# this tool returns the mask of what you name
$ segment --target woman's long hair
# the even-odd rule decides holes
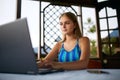
[[[78,23],[77,17],[75,16],[76,15],[70,12],[66,12],[62,14],[59,19],[61,19],[61,17],[66,16],[71,20],[72,20],[75,25],[76,23],[76,27],[74,31],[75,36],[77,39],[81,37],[82,37],[81,30],[80,32],[80,27]],[[66,39],[66,37],[63,33],[63,37],[62,41],[63,43]]]

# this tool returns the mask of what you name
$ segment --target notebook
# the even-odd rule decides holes
[[[30,36],[29,29],[27,22],[27,18],[21,18],[23,19],[18,19],[14,21],[0,26],[0,73],[16,73],[20,74],[18,73],[27,74],[43,74],[57,72],[63,71],[61,70],[44,69],[40,70],[42,69],[39,70],[37,66],[36,61],[35,54],[32,47],[31,40]]]

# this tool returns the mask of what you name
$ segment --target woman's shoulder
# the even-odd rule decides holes
[[[89,38],[85,36],[86,37],[80,37],[79,39],[79,43],[88,42],[89,42]]]
[[[79,40],[89,40],[89,38],[85,36],[81,37],[80,36]]]
[[[59,49],[62,45],[62,42],[60,41],[56,43],[56,45]]]
[[[90,41],[88,37],[82,37],[80,38],[79,39],[79,45],[81,48],[85,46],[89,46],[90,45]]]

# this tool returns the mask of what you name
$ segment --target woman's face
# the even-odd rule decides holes
[[[60,27],[63,34],[68,34],[66,35],[70,34],[73,34],[74,33],[75,25],[71,19],[70,19],[65,15],[63,15],[60,19]]]

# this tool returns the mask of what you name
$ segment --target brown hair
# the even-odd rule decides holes
[[[61,15],[59,19],[61,19],[61,17],[66,16],[71,20],[74,21],[72,22],[76,24],[76,27],[74,31],[76,37],[78,38],[82,37],[81,30],[80,32],[80,27],[76,16],[74,16],[76,15],[70,12],[66,12],[62,14]],[[63,41],[62,39],[63,43],[66,39],[65,35],[63,35]]]

